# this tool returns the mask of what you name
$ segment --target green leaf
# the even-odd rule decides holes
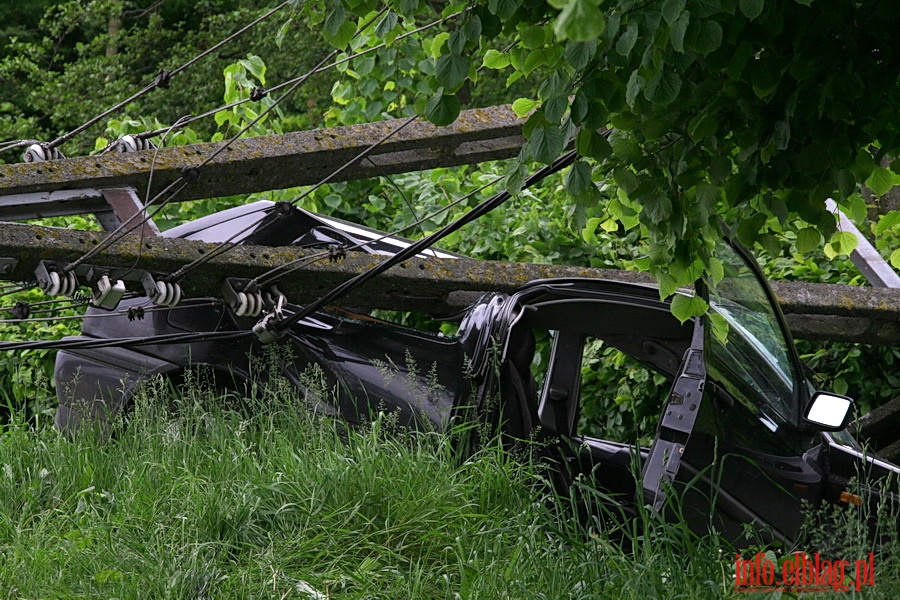
[[[900,211],[891,211],[886,214],[881,216],[875,228],[875,234],[880,237],[897,225],[900,224]]]
[[[810,253],[819,247],[821,238],[820,233],[814,227],[807,227],[799,231],[798,231],[795,244],[797,251],[803,254]]]
[[[508,19],[513,16],[521,4],[521,0],[489,0],[488,5],[489,11],[501,19]]]
[[[625,57],[629,55],[637,40],[638,36],[638,25],[634,22],[629,22],[625,30],[620,37],[616,44],[615,48],[617,53]]]
[[[454,92],[459,89],[466,78],[468,74],[470,63],[469,58],[461,55],[453,54],[447,54],[442,56],[436,61],[435,70],[435,77],[438,84],[449,92]]]
[[[848,255],[855,249],[858,243],[857,237],[853,234],[849,232],[844,232],[838,231],[833,234],[829,243],[825,245],[824,252],[829,259],[833,259],[840,255]]]
[[[721,190],[717,187],[707,183],[702,183],[697,185],[695,194],[698,203],[713,208],[717,204],[721,197]]]
[[[658,287],[660,299],[663,300],[674,294],[678,287],[678,281],[674,276],[666,272],[662,272],[657,277]]]
[[[569,105],[567,96],[556,96],[545,101],[542,106],[545,118],[550,122],[555,123],[559,123]]]
[[[866,181],[866,186],[869,187],[876,196],[881,196],[887,193],[894,185],[894,177],[891,170],[883,167],[875,167]]]
[[[900,270],[900,248],[894,250],[890,256],[889,260],[891,265],[896,269]]]
[[[388,11],[378,24],[375,33],[376,37],[382,40],[388,39],[391,33],[397,25],[399,20],[398,14],[393,11]]]
[[[596,53],[598,46],[598,42],[594,40],[580,42],[574,41],[569,41],[566,45],[564,56],[567,62],[574,68],[579,71],[585,68]]]
[[[593,0],[570,0],[557,19],[554,27],[554,31],[558,39],[569,39],[575,41],[587,41],[596,40],[604,31],[606,24],[605,18],[602,12]]]
[[[442,53],[442,49],[445,43],[449,40],[450,36],[449,32],[441,32],[432,40],[430,46],[426,50],[431,57],[436,58],[440,57]]]
[[[741,12],[749,19],[752,20],[756,19],[762,12],[764,5],[764,0],[740,0],[739,4]]]
[[[673,297],[671,304],[671,312],[682,324],[694,317],[698,317],[704,315],[707,311],[709,307],[707,302],[701,297],[696,295],[692,296],[687,296],[678,294]]]
[[[707,317],[711,326],[714,337],[722,344],[726,344],[728,340],[729,329],[729,325],[726,319],[722,315],[715,312],[709,312]]]
[[[610,135],[608,139],[615,155],[627,163],[633,163],[641,158],[643,154],[637,141],[630,135],[626,132],[616,129]]]
[[[791,135],[791,130],[789,122],[787,120],[783,120],[776,123],[774,128],[773,139],[776,149],[780,150],[784,150],[788,147]]]
[[[547,164],[551,164],[563,151],[565,143],[565,138],[562,130],[558,126],[550,125],[537,127],[532,131],[531,135],[523,147],[522,151],[525,155],[533,160]]]
[[[520,119],[527,115],[537,106],[538,101],[526,98],[517,98],[512,104],[512,108],[514,112]]]
[[[690,13],[687,11],[683,11],[674,22],[670,24],[669,36],[671,45],[677,52],[682,53],[684,52],[684,40],[690,21]]]
[[[440,88],[427,102],[425,106],[425,116],[429,121],[438,126],[447,126],[454,122],[458,116],[461,108],[460,102],[456,96],[444,94],[443,88]]]
[[[592,179],[592,168],[585,162],[579,159],[572,166],[567,173],[564,179],[564,188],[574,199],[586,199],[593,198],[596,194],[598,190]]]
[[[486,68],[495,69],[503,69],[510,65],[510,58],[508,54],[499,52],[495,49],[489,49],[485,54],[483,60],[483,64]]]
[[[626,86],[626,102],[628,105],[633,107],[638,95],[644,90],[646,83],[645,78],[639,74],[637,70],[636,70],[631,73]]]
[[[719,48],[722,42],[723,32],[720,24],[715,21],[708,20],[706,21],[692,21],[688,27],[685,36],[685,47],[700,54],[708,54]]]
[[[849,219],[854,222],[861,223],[868,217],[868,208],[865,201],[859,194],[854,194],[847,197],[844,201],[840,203],[842,208]]]
[[[348,20],[346,12],[340,3],[336,3],[331,11],[327,15],[323,24],[323,35],[328,42],[337,48],[345,48],[356,33],[356,26]]]
[[[646,216],[651,223],[659,223],[670,217],[673,209],[672,204],[668,197],[661,195],[649,195],[641,198],[640,202],[643,208],[641,214]]]
[[[669,104],[677,98],[681,88],[681,79],[679,75],[673,71],[669,70],[665,70],[658,73],[648,82],[644,91],[644,96],[652,102],[665,106]]]
[[[850,197],[856,189],[856,180],[851,170],[842,169],[836,172],[835,180],[841,197],[846,198]]]
[[[662,15],[668,25],[672,25],[680,16],[686,5],[686,0],[664,0],[662,4]]]
[[[580,130],[576,139],[576,147],[580,155],[592,158],[600,162],[612,154],[612,149],[609,143],[605,137],[592,130]]]
[[[688,133],[693,141],[699,141],[714,134],[718,125],[715,118],[707,112],[702,112],[693,118],[688,125]]]

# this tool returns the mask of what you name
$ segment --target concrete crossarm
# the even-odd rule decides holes
[[[531,280],[558,277],[586,277],[603,278],[654,285],[646,275],[625,271],[490,261],[416,258],[394,268],[341,301],[346,306],[421,311],[447,314],[465,306],[484,292],[509,292]],[[802,338],[860,342],[872,344],[900,345],[900,290],[789,282],[776,282],[773,286],[795,336]],[[33,279],[38,260],[70,262],[104,239],[105,233],[0,223],[0,259],[10,258],[2,278],[14,281]],[[293,247],[238,246],[191,272],[181,283],[188,296],[220,296],[223,274],[241,278],[251,278],[308,253]],[[166,275],[210,252],[216,246],[206,243],[165,238],[142,239],[138,236],[128,236],[91,260],[90,264],[113,268],[117,265],[128,267],[138,261],[142,268],[157,275]],[[314,300],[339,283],[373,266],[383,259],[353,253],[340,262],[321,261],[302,268],[277,283],[292,302],[302,303]]]
[[[442,128],[418,120],[406,126],[371,150],[366,158],[356,161],[358,156],[406,122],[402,119],[331,128],[238,139],[225,149],[225,142],[196,144],[127,153],[111,153],[101,156],[76,157],[37,163],[0,164],[0,214],[4,211],[4,195],[15,203],[15,196],[87,189],[132,187],[144,193],[151,183],[150,198],[182,176],[184,169],[195,168],[214,156],[172,201],[179,201],[227,196],[316,184],[331,176],[331,181],[342,181],[516,157],[524,140],[521,131],[523,120],[518,118],[509,105],[463,111],[454,123]],[[338,175],[332,177],[333,172],[345,166]]]

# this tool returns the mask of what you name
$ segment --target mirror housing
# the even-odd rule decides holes
[[[806,424],[823,431],[838,431],[844,429],[849,422],[853,415],[855,405],[854,400],[848,397],[822,391],[814,393],[807,406],[803,417]]]

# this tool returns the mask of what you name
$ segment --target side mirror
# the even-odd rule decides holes
[[[852,415],[855,404],[851,398],[825,392],[816,392],[811,399],[804,414],[804,420],[820,430],[837,431],[845,428]]]

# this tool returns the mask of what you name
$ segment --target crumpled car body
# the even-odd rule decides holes
[[[468,309],[452,337],[401,326],[341,308],[321,310],[293,325],[285,339],[292,358],[279,369],[317,409],[358,424],[377,411],[394,412],[405,425],[445,429],[453,422],[475,419],[490,425],[509,442],[532,440],[543,449],[555,484],[564,491],[576,480],[587,481],[626,517],[641,503],[666,511],[666,499],[680,498],[678,515],[702,535],[712,526],[731,541],[745,542],[745,524],[753,524],[761,537],[791,542],[798,538],[808,507],[828,503],[855,510],[861,500],[851,483],[862,480],[869,494],[865,502],[896,501],[897,466],[863,451],[847,432],[841,397],[816,394],[801,364],[780,310],[751,256],[737,245],[724,244],[718,254],[725,276],[709,298],[709,315],[679,323],[655,287],[604,280],[562,279],[529,282],[514,293],[488,295]],[[260,351],[260,343],[251,337],[239,342],[198,341],[190,344],[63,350],[57,356],[58,427],[69,432],[88,422],[105,421],[127,411],[139,384],[157,374],[177,380],[191,365],[208,365],[225,390],[252,376],[249,356]],[[260,202],[211,215],[164,232],[166,236],[215,242],[227,241],[240,231],[239,243],[312,247],[358,243],[369,253],[392,254],[408,242],[358,226],[298,209],[272,226],[273,203]],[[612,347],[665,382],[659,426],[650,446],[605,439],[586,423],[581,410],[591,393],[585,374],[597,345]],[[115,316],[85,319],[82,337],[99,339],[185,332],[247,330],[256,322],[198,298],[169,310],[148,312],[142,321]],[[810,412],[830,401],[839,405],[833,422],[814,421]],[[133,299],[124,305],[147,305],[147,299]],[[433,250],[435,256],[450,257],[454,254]]]

